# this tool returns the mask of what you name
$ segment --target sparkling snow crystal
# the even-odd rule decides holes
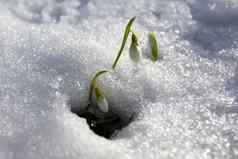
[[[238,154],[238,0],[0,0],[0,147],[0,159],[151,159],[238,159]],[[136,113],[136,117],[130,125],[118,132],[112,140],[108,140],[93,133],[89,128],[85,120],[79,117],[70,111],[70,107],[84,108],[86,104],[91,75],[100,69],[110,68],[112,64],[120,45],[125,24],[133,15],[137,18],[133,27],[138,36],[142,50],[141,62],[136,66],[129,58],[129,43],[124,51],[116,72],[109,74],[99,81],[109,102],[111,107],[127,117],[132,113]],[[156,33],[163,59],[155,63],[151,62],[149,55],[148,33],[152,31]]]

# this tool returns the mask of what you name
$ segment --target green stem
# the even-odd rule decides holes
[[[114,70],[116,66],[120,57],[125,46],[126,42],[128,38],[128,36],[131,30],[131,27],[133,23],[136,18],[137,17],[132,17],[134,18],[131,18],[126,27],[124,34],[122,43],[120,49],[114,62],[112,67]]]

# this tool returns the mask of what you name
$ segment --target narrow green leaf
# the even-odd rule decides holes
[[[154,32],[151,32],[149,35],[150,44],[151,48],[151,58],[153,62],[157,61],[159,57],[158,53],[159,55],[159,50],[157,42],[156,35]]]
[[[114,70],[116,66],[120,57],[125,46],[126,42],[128,38],[128,36],[131,30],[131,27],[133,23],[136,18],[137,17],[134,17],[130,19],[126,27],[124,34],[122,43],[120,49],[114,62],[112,67]]]
[[[105,70],[104,70],[97,72],[92,79],[90,85],[89,97],[89,101],[91,101],[93,92],[93,90],[96,86],[96,84],[97,78],[103,74],[107,73],[109,71]]]

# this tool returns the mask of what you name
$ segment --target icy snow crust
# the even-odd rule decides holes
[[[127,0],[24,0],[2,0],[0,4],[0,137],[0,159],[130,159],[134,158],[147,159],[234,159],[238,159],[238,57],[238,17],[238,2],[234,0]],[[125,24],[133,16],[138,16],[133,29],[139,33],[144,56],[141,64],[134,66],[128,58],[128,51],[124,52],[117,71],[103,77],[100,83],[112,107],[127,117],[133,112],[137,113],[136,120],[120,132],[111,140],[107,140],[94,134],[88,127],[85,120],[78,117],[70,112],[70,104],[75,107],[83,108],[86,102],[90,77],[97,69],[110,68],[118,50]],[[149,59],[147,36],[148,31],[156,31],[164,59],[154,64]]]

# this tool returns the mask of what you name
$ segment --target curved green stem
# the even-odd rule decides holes
[[[112,67],[114,70],[116,66],[120,57],[125,46],[126,42],[128,38],[128,36],[131,30],[131,27],[133,23],[136,18],[137,17],[132,17],[134,18],[131,18],[126,27],[124,34],[122,43],[120,49],[114,62]]]

